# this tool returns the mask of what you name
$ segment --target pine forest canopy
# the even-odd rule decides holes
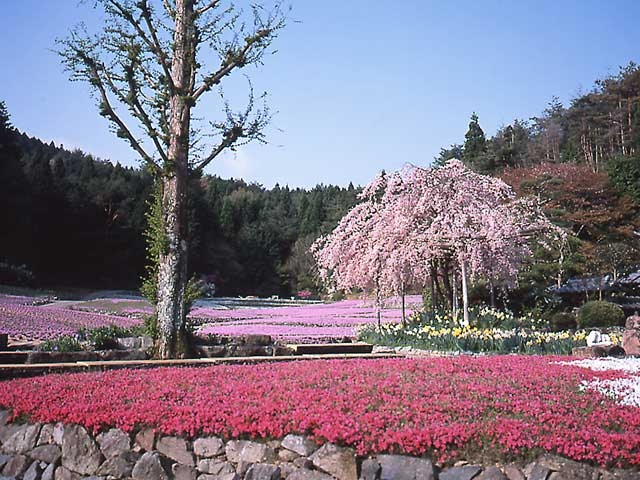
[[[1,114],[5,127],[0,126],[0,197],[7,208],[0,210],[3,230],[0,236],[0,261],[17,266],[25,264],[34,277],[21,279],[0,270],[0,284],[22,283],[42,287],[77,286],[99,289],[138,289],[144,269],[145,249],[143,233],[146,227],[145,211],[153,186],[153,179],[146,169],[125,167],[97,159],[78,150],[71,151],[27,136],[11,128],[6,114]],[[308,190],[277,185],[271,189],[239,180],[224,180],[214,176],[204,175],[191,181],[189,211],[190,275],[212,277],[219,295],[293,295],[304,289],[316,290],[315,280],[309,273],[307,247],[319,234],[329,232],[353,205],[359,190],[354,187],[318,186]]]

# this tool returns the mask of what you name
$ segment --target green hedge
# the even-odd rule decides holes
[[[625,316],[624,311],[617,305],[610,302],[602,301],[591,301],[584,304],[580,309],[578,315],[578,325],[580,328],[601,327],[620,326],[624,324]]]

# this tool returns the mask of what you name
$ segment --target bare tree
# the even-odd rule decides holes
[[[189,175],[197,174],[224,151],[253,140],[264,142],[264,128],[271,118],[267,107],[258,108],[250,86],[248,106],[243,110],[235,113],[223,97],[222,118],[209,122],[207,133],[196,127],[192,113],[193,109],[207,92],[220,88],[223,81],[232,73],[250,65],[260,64],[284,24],[284,16],[278,2],[269,10],[260,5],[252,5],[248,13],[218,0],[97,0],[105,15],[105,24],[98,34],[90,35],[83,26],[76,27],[67,38],[59,41],[59,52],[72,80],[88,82],[95,94],[101,115],[107,118],[117,136],[126,140],[155,175],[161,187],[163,247],[158,259],[157,310],[159,335],[157,353],[160,358],[172,358],[180,355],[187,346],[185,292],[187,281],[187,208]],[[214,67],[205,68],[204,62]]]

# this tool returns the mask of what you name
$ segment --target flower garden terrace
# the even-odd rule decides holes
[[[190,322],[194,327],[197,334],[205,336],[210,335],[233,336],[259,334],[269,335],[279,340],[294,343],[305,343],[322,342],[356,337],[356,327],[377,322],[376,312],[370,302],[358,300],[345,300],[339,302],[265,308],[250,308],[224,309],[204,303],[194,308],[190,314]],[[0,333],[7,333],[10,337],[28,340],[49,340],[64,335],[73,335],[81,328],[91,328],[113,325],[124,328],[130,328],[141,324],[142,317],[152,314],[152,308],[145,300],[126,298],[108,298],[89,301],[66,302],[60,307],[56,302],[48,303],[44,299],[22,296],[0,295]],[[381,312],[382,320],[387,323],[398,323],[401,318],[401,311],[396,300]],[[410,296],[407,301],[409,314],[421,300],[419,296]]]
[[[451,464],[460,458],[469,461],[525,461],[542,452],[552,452],[572,459],[605,466],[640,467],[640,403],[626,402],[620,389],[602,387],[633,378],[640,369],[594,371],[578,364],[567,364],[565,357],[517,356],[480,357],[462,356],[419,359],[304,361],[273,364],[158,369],[58,375],[4,382],[0,395],[0,407],[10,409],[13,417],[35,422],[79,424],[96,433],[115,426],[128,433],[148,426],[163,434],[180,436],[215,435],[225,438],[278,439],[290,433],[304,434],[317,443],[330,442],[354,448],[359,455],[387,452],[430,457],[440,464]]]

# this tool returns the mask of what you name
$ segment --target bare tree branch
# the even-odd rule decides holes
[[[167,56],[162,47],[157,36],[156,28],[152,26],[151,13],[146,0],[142,0],[135,5],[139,8],[151,35],[151,39],[145,32],[129,10],[117,0],[105,0],[116,9],[114,13],[125,20],[133,27],[140,37],[147,45],[151,51],[156,57],[163,70],[170,88],[172,90],[175,88],[167,60]]]
[[[141,0],[138,5],[142,12],[142,15],[149,31],[151,35],[156,54],[165,74],[168,78],[169,83],[171,88],[174,88],[173,78],[170,73],[166,55],[159,40],[157,33],[157,30],[153,24],[151,13],[146,0]]]
[[[268,108],[266,102],[261,109],[255,109],[255,98],[252,85],[249,79],[247,79],[249,86],[249,101],[245,110],[239,113],[234,113],[225,100],[225,105],[226,121],[222,122],[212,123],[213,129],[218,131],[222,138],[222,140],[211,152],[207,157],[195,163],[192,169],[195,172],[200,172],[221,153],[228,148],[233,150],[234,148],[248,143],[253,140],[265,143],[263,131],[266,126],[271,120],[271,116]],[[264,100],[266,97],[266,93],[259,97]]]
[[[272,36],[274,31],[271,29],[263,29],[258,31],[252,36],[246,37],[244,46],[240,49],[236,51],[232,50],[228,52],[226,57],[221,66],[217,71],[205,77],[202,83],[191,95],[195,102],[202,94],[211,89],[211,87],[220,83],[223,78],[236,68],[241,68],[247,64],[248,58],[252,49],[262,48],[262,42]]]
[[[220,1],[221,0],[214,0],[209,3],[208,4],[201,7],[194,12],[194,15],[197,17],[202,15],[209,10],[215,8],[219,5]]]
[[[90,83],[96,88],[100,95],[101,105],[101,113],[114,123],[118,127],[117,134],[120,137],[128,140],[132,147],[142,158],[147,164],[157,172],[161,171],[160,167],[149,154],[148,154],[116,112],[110,102],[103,80],[100,75],[100,70],[95,60],[79,50],[76,51],[77,58],[82,61],[88,70]]]
[[[192,172],[196,173],[200,172],[220,154],[226,149],[234,145],[234,144],[242,134],[241,130],[232,130],[228,132],[228,133],[220,144],[214,148],[210,154],[193,168]]]
[[[147,131],[147,133],[152,140],[157,151],[164,162],[168,161],[168,158],[158,139],[159,135],[148,115],[138,98],[138,94],[139,88],[133,77],[128,78],[129,88],[129,93],[126,97],[115,84],[109,73],[102,67],[105,82],[110,89],[122,103],[127,105],[132,113],[143,125]]]

